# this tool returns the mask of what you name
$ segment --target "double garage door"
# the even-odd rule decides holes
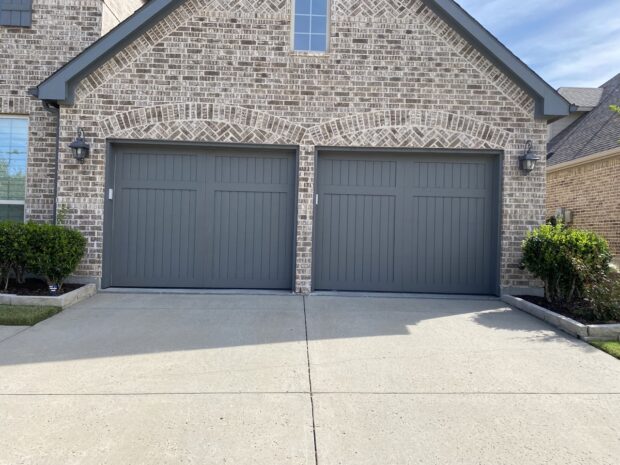
[[[129,287],[289,289],[293,288],[296,185],[296,163],[294,151],[271,149],[207,148],[128,145],[114,147],[108,165],[103,286]],[[497,157],[481,155],[432,155],[356,152],[320,152],[317,168],[317,193],[314,230],[313,285],[316,290],[466,293],[495,293],[497,282]]]

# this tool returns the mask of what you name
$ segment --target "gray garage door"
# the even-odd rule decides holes
[[[326,153],[319,155],[318,174],[318,200],[315,230],[315,290],[341,290],[488,294],[496,292],[497,280],[498,209],[497,200],[498,156],[460,154],[456,155],[420,155],[385,153]]]
[[[190,148],[128,145],[115,147],[109,161],[104,260],[104,286],[194,288],[243,288],[288,289],[292,288],[295,160],[292,151],[254,149]]]

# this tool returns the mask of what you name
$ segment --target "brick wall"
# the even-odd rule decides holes
[[[307,55],[290,52],[290,1],[259,1],[187,0],[162,22],[127,47],[78,85],[76,105],[62,108],[62,148],[59,201],[69,207],[71,224],[83,230],[89,241],[89,251],[79,270],[83,276],[101,277],[104,176],[107,138],[120,138],[288,144],[300,145],[296,291],[309,292],[311,281],[314,160],[315,146],[423,147],[502,150],[504,154],[501,282],[504,287],[529,286],[532,282],[518,267],[523,232],[544,220],[544,165],[526,177],[519,172],[517,159],[529,138],[540,153],[546,145],[546,124],[533,120],[533,103],[530,97],[417,0],[406,2],[387,0],[380,9],[372,1],[333,0],[330,51],[324,55]],[[92,155],[83,166],[74,162],[67,147],[78,124],[84,127],[92,147]]]
[[[547,176],[548,193],[547,200],[547,216],[553,216],[558,208],[569,208],[573,213],[573,226],[594,231],[602,235],[607,239],[616,258],[620,257],[620,153],[615,156],[549,172]]]
[[[55,146],[55,117],[44,110],[40,101],[29,96],[28,89],[37,85],[70,59],[100,37],[102,29],[102,0],[33,0],[33,19],[31,28],[9,28],[0,26],[0,107],[0,114],[30,116],[28,175],[26,198],[26,218],[41,221],[50,221],[52,216],[53,194],[53,177]]]
[[[0,110],[0,114],[8,114],[29,116],[30,120],[28,171],[26,201],[26,217],[49,222],[51,218],[53,199],[53,177],[55,138],[55,124],[54,117],[44,110],[40,101],[29,97],[28,89],[36,85],[63,64],[99,37],[101,28],[101,0],[33,0],[32,28],[9,28],[0,26]]]
[[[126,18],[128,17],[145,3],[145,0],[103,0],[102,23],[102,35],[107,33]]]

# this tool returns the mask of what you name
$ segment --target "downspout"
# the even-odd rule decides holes
[[[54,178],[53,197],[53,210],[52,221],[55,226],[57,223],[57,207],[58,185],[59,164],[60,150],[60,109],[58,104],[54,104],[47,101],[43,101],[43,106],[46,111],[56,116],[56,133],[55,152],[54,173],[53,180]]]

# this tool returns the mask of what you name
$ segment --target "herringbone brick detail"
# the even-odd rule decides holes
[[[447,148],[466,147],[491,148],[505,148],[511,139],[511,134],[501,129],[492,127],[475,119],[450,113],[430,110],[392,110],[357,114],[331,121],[309,129],[309,133],[317,145],[335,145],[358,144],[367,146],[396,147],[440,147],[442,143]]]
[[[260,144],[279,144],[286,145],[292,142],[282,138],[276,134],[255,128],[222,122],[212,121],[193,121],[181,121],[157,123],[130,129],[113,134],[114,138],[131,139],[206,142],[214,142]]]
[[[344,146],[351,145],[367,147],[404,147],[427,148],[480,149],[490,149],[497,148],[488,143],[464,134],[455,133],[429,128],[393,127],[373,129],[357,133],[344,135],[332,140],[329,146]]]
[[[100,122],[101,131],[107,137],[130,133],[134,131],[160,135],[157,139],[168,138],[175,139],[201,136],[201,140],[246,142],[249,137],[253,142],[270,143],[299,144],[303,138],[305,132],[304,128],[267,113],[235,106],[212,104],[187,103],[189,104],[170,104],[133,110],[110,117]],[[184,121],[188,123],[182,128]]]
[[[410,17],[414,15],[413,7],[416,0],[341,0],[334,3],[332,15],[336,19],[347,19],[357,17],[375,18],[386,17],[397,18]]]
[[[256,0],[252,2],[248,2],[245,0],[216,0],[208,3],[205,8],[205,14],[215,11],[231,13],[230,12],[246,14],[254,14],[258,16],[279,14],[288,13],[290,10],[291,1],[287,0]]]

